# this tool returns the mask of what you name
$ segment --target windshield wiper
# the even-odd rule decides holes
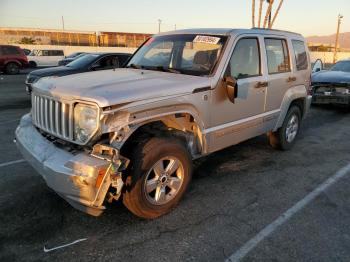
[[[178,74],[182,74],[182,72],[180,70],[172,68],[161,66],[155,66],[154,68],[157,70],[165,72],[175,73]]]

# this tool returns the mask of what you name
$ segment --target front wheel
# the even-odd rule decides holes
[[[188,151],[182,143],[176,139],[152,138],[146,142],[142,144],[135,150],[131,160],[131,165],[126,183],[127,187],[126,191],[123,197],[123,203],[132,213],[140,217],[148,219],[156,218],[170,212],[179,202],[186,190],[191,179],[192,171],[192,162],[191,157]]]
[[[275,132],[268,133],[270,145],[274,148],[284,150],[288,150],[294,145],[295,141],[300,129],[301,123],[301,112],[298,106],[292,106],[289,110],[287,114],[283,123],[282,127]]]

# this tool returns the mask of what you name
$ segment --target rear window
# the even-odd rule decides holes
[[[265,44],[268,63],[268,68],[269,74],[273,74],[280,73],[290,72],[290,64],[287,43],[287,41],[283,39],[274,39],[266,38],[265,40]]]
[[[302,70],[306,70],[308,67],[308,62],[306,50],[304,41],[294,40],[292,42],[294,53],[296,61],[296,66],[298,71]]]
[[[0,52],[4,55],[20,55],[21,53],[18,48],[10,46],[5,46],[1,47],[1,49],[2,52]]]

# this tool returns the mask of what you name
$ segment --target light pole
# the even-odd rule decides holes
[[[162,32],[161,31],[161,24],[162,20],[160,19],[158,19],[158,33]]]
[[[64,18],[65,17],[61,16],[62,24],[63,32],[65,29]]]
[[[339,14],[338,17],[337,30],[335,43],[334,52],[333,62],[334,64],[337,60],[337,53],[339,38],[340,27],[342,18],[343,18],[343,15]]]

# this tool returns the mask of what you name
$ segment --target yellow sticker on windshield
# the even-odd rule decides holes
[[[196,43],[202,43],[213,44],[217,44],[220,40],[220,38],[219,37],[207,36],[198,35],[194,38],[193,42]]]

